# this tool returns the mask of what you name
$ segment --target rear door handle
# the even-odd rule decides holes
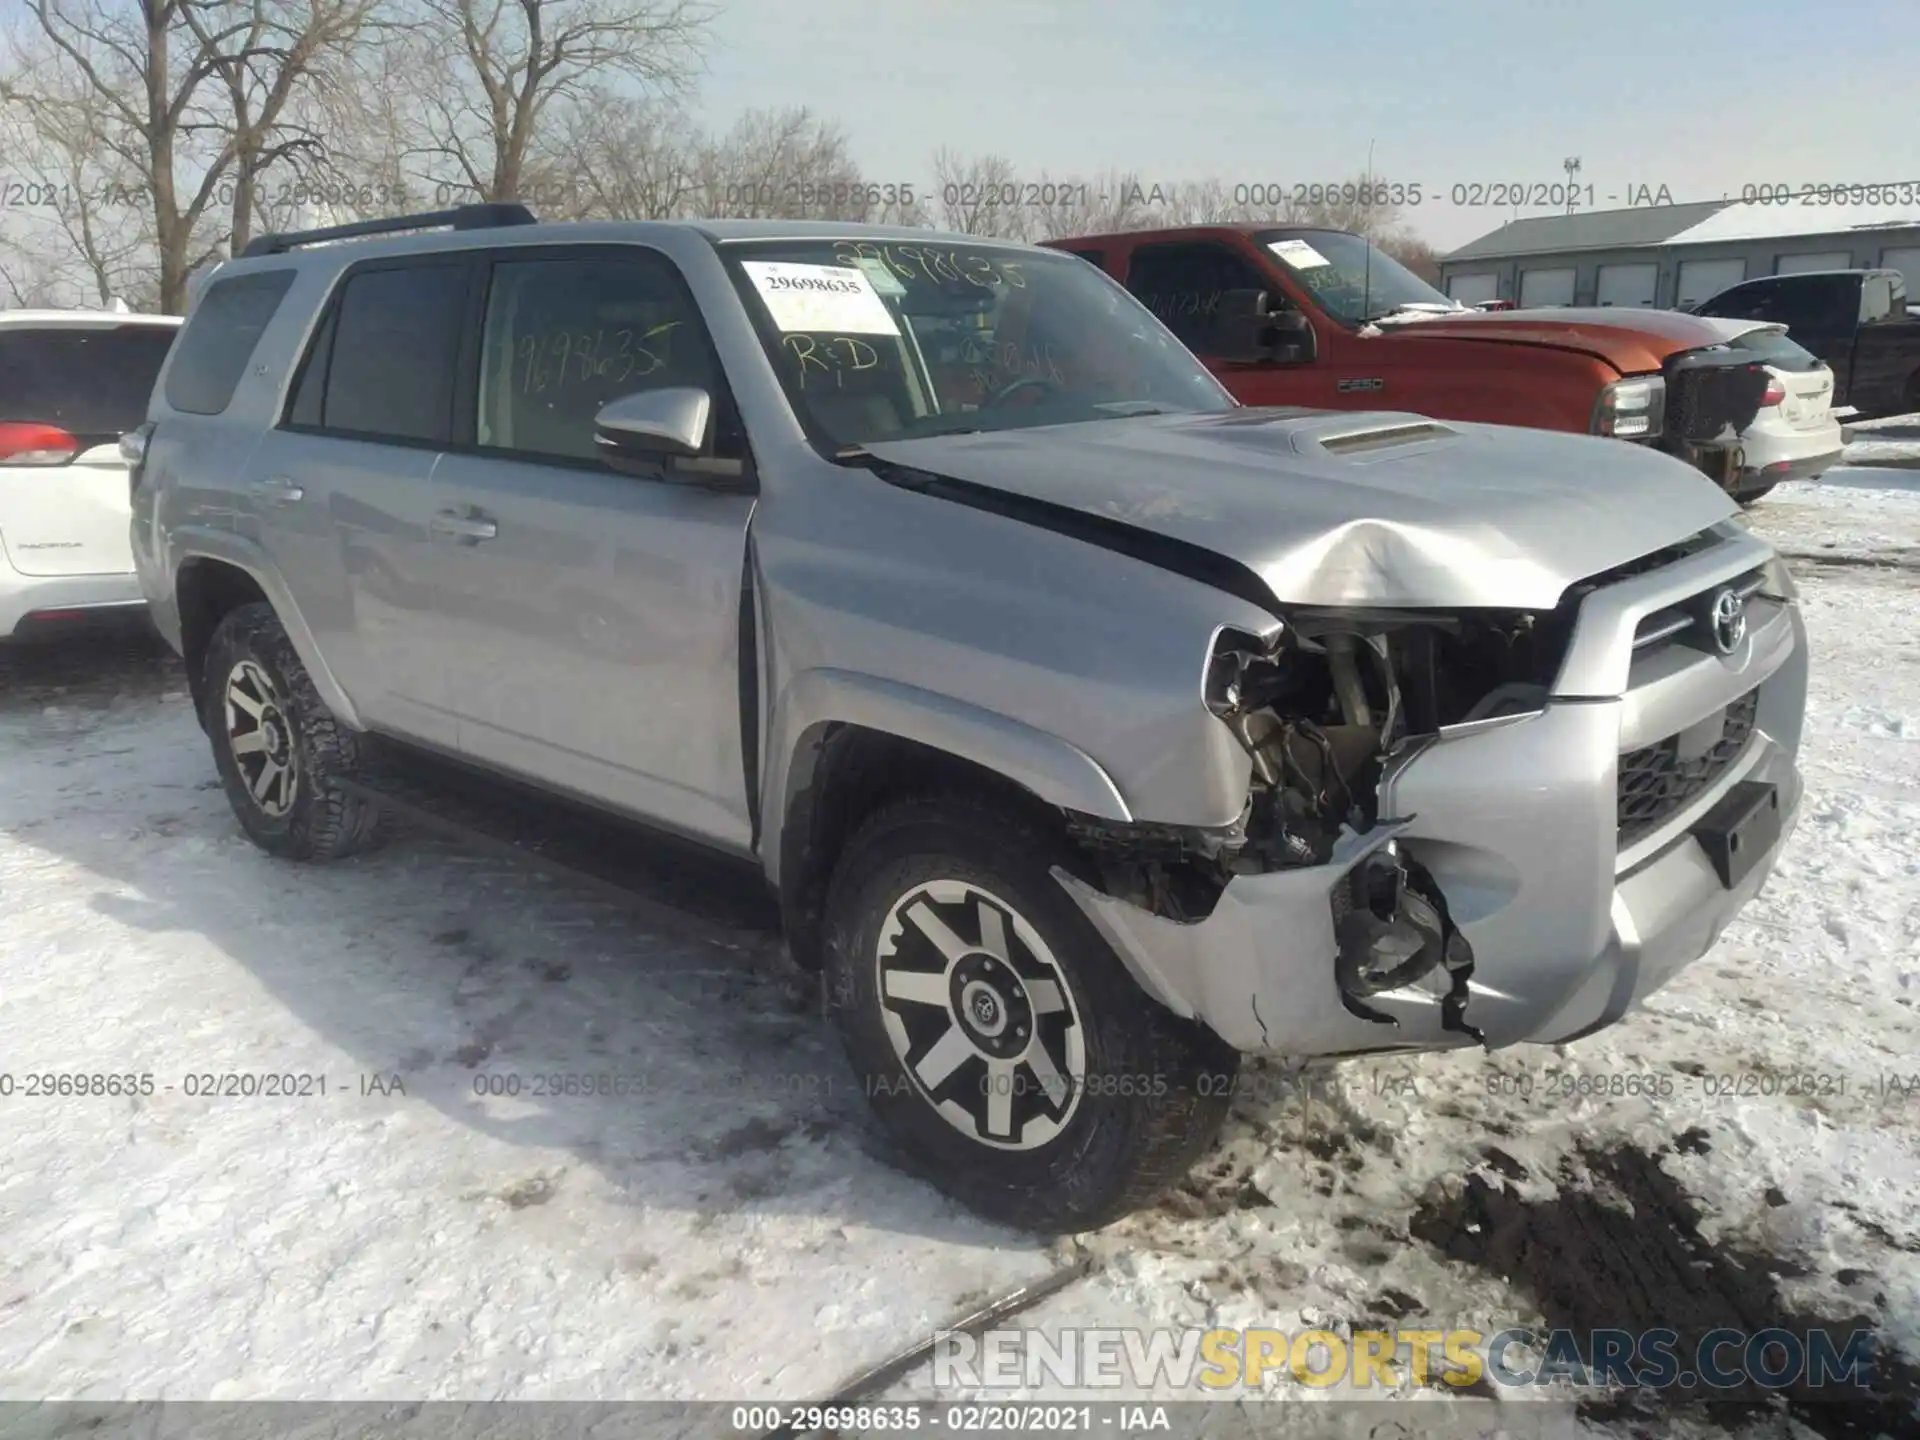
[[[289,477],[282,475],[277,475],[253,482],[250,488],[255,496],[264,503],[272,505],[295,503],[304,498],[304,489]]]
[[[432,532],[465,540],[478,541],[492,539],[498,534],[497,522],[480,514],[465,515],[455,511],[438,511],[431,520],[429,527]]]

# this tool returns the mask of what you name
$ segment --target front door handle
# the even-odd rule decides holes
[[[478,541],[492,539],[498,534],[497,522],[478,514],[469,515],[449,510],[436,513],[430,522],[429,529],[435,533],[469,541]]]
[[[304,489],[289,477],[282,475],[277,475],[255,481],[250,488],[258,500],[269,505],[278,505],[298,502],[304,498]]]

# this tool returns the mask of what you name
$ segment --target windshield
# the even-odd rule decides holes
[[[1256,238],[1311,293],[1317,304],[1336,320],[1356,326],[1377,320],[1409,306],[1430,306],[1452,312],[1463,307],[1361,237],[1336,230],[1277,230],[1261,231]]]
[[[1093,421],[1153,413],[1225,411],[1236,404],[1220,384],[1149,312],[1095,267],[1076,256],[997,246],[841,239],[727,244],[722,251],[756,310],[763,342],[792,399],[812,426],[839,447],[941,434]]]

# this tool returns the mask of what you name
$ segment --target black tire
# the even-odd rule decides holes
[[[1750,507],[1769,494],[1775,489],[1775,484],[1768,484],[1744,492],[1737,496],[1737,503],[1744,507]]]
[[[1054,1235],[1097,1229],[1149,1203],[1210,1148],[1225,1118],[1240,1057],[1206,1028],[1173,1015],[1145,994],[1050,872],[1054,864],[1078,868],[1066,845],[1011,809],[949,795],[897,802],[868,819],[838,859],[826,901],[825,992],[857,1077],[910,1168],[991,1220]],[[900,922],[888,951],[894,1007],[882,1004],[882,942],[890,914],[913,899],[939,906],[966,954],[939,950],[920,925]],[[967,1053],[923,1087],[890,1036],[888,1012],[916,1070],[926,1073],[941,1042]],[[897,973],[933,956],[926,982],[950,999],[902,997]],[[971,1028],[982,983],[994,988],[1001,1031],[984,1040]],[[1004,944],[984,946],[988,912],[998,908]],[[1058,1083],[1071,1069],[1075,1031],[1084,1079],[1078,1086]],[[1021,1046],[1019,1058],[991,1060],[982,1045]],[[967,1131],[935,1103],[970,1106]],[[1044,975],[1056,974],[1067,1003],[1056,1007]],[[994,1115],[989,1091],[1012,1097]],[[1036,1055],[1052,1071],[1052,1087],[1035,1067]],[[945,897],[928,896],[921,888],[940,881]],[[996,1125],[1006,1141],[983,1138]]]
[[[242,829],[257,846],[278,857],[306,861],[335,860],[374,849],[389,840],[393,824],[383,808],[339,788],[337,778],[351,773],[361,764],[361,737],[337,721],[320,699],[294,647],[270,605],[252,602],[226,613],[211,637],[204,657],[203,726],[210,737],[221,782]],[[264,698],[267,702],[258,718],[242,706]],[[252,738],[269,749],[236,750]],[[279,778],[264,773],[277,760],[292,762],[278,765]],[[238,698],[230,704],[230,687],[239,686]]]

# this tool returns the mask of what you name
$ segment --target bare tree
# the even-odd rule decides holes
[[[714,217],[798,219],[863,219],[873,207],[859,168],[851,157],[847,137],[838,125],[820,119],[804,106],[775,110],[749,110],[729,130],[703,147],[697,174],[699,215]]]
[[[939,228],[956,233],[1020,240],[1032,239],[1035,217],[1020,202],[1020,178],[1013,160],[997,153],[966,158],[943,146],[933,158],[935,194],[928,202]]]
[[[252,190],[263,170],[312,139],[280,133],[296,93],[330,51],[352,41],[376,0],[118,0],[27,0],[27,10],[40,44],[28,50],[16,43],[0,97],[20,107],[42,134],[58,135],[77,92],[97,108],[100,163],[120,166],[126,179],[119,192],[151,211],[150,239],[157,259],[157,304],[176,313],[185,306],[187,276],[234,235],[243,240],[252,222]],[[214,222],[215,208],[229,209],[230,224]]]
[[[1425,281],[1438,287],[1441,275],[1440,254],[1432,245],[1409,230],[1402,228],[1376,238],[1380,249]]]
[[[257,218],[276,200],[264,183],[270,174],[291,172],[306,182],[295,186],[296,202],[310,188],[324,203],[353,182],[290,162],[323,160],[326,151],[318,133],[308,125],[287,122],[299,113],[293,104],[300,92],[362,34],[382,0],[194,0],[182,7],[182,17],[224,95],[227,111],[220,126],[232,164],[231,185],[224,190],[230,206],[229,247],[234,254],[245,247]]]
[[[524,187],[536,163],[541,121],[551,112],[625,80],[648,91],[680,92],[699,66],[711,11],[695,0],[410,0],[416,19],[407,44],[408,93],[417,98],[405,116],[409,150],[424,157],[430,173],[469,187],[477,200],[525,199]]]
[[[118,297],[132,304],[152,304],[151,212],[137,177],[107,143],[112,119],[106,102],[73,71],[49,64],[39,75],[42,97],[55,103],[32,106],[15,101],[0,106],[0,149],[8,158],[17,207],[0,237],[9,290],[20,304],[29,290],[38,304],[62,296],[66,302],[105,306]]]
[[[701,171],[707,143],[679,107],[598,91],[565,111],[545,147],[546,159],[536,191],[543,219],[674,219],[697,213],[701,199]]]

